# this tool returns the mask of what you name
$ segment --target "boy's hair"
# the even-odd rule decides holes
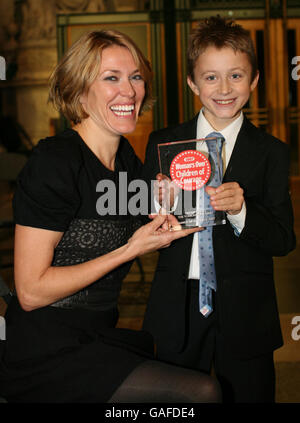
[[[79,98],[87,91],[98,75],[101,63],[102,51],[106,48],[113,46],[119,46],[127,48],[130,52],[145,82],[145,95],[142,106],[141,111],[152,105],[152,80],[153,76],[150,64],[141,51],[133,41],[127,35],[114,30],[100,30],[86,33],[75,42],[65,54],[54,70],[50,78],[50,85],[49,100],[54,106],[58,110],[64,114],[66,118],[75,124],[88,117],[88,115],[83,108]]]
[[[247,55],[252,68],[251,83],[257,75],[257,61],[253,44],[249,31],[245,29],[240,25],[231,20],[227,20],[219,16],[213,16],[199,23],[197,27],[191,32],[187,54],[188,58],[187,63],[187,72],[192,81],[194,81],[194,69],[198,58],[207,48],[212,46],[218,49],[226,47],[232,48],[235,52],[239,51],[244,53]]]

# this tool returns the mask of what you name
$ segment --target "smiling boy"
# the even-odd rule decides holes
[[[210,244],[201,240],[205,229],[197,234],[178,241],[169,248],[161,250],[145,316],[144,328],[152,333],[156,341],[158,359],[210,373],[212,365],[223,389],[224,402],[273,402],[275,394],[275,379],[273,351],[282,345],[282,339],[273,278],[273,256],[284,256],[295,248],[295,237],[293,229],[293,216],[288,187],[289,154],[287,145],[257,128],[243,115],[242,110],[258,82],[259,77],[253,45],[248,31],[231,21],[227,21],[219,17],[212,17],[198,25],[191,35],[188,51],[188,84],[203,106],[199,113],[190,121],[174,127],[153,132],[150,136],[145,159],[144,176],[149,183],[159,172],[157,157],[157,143],[202,138],[216,131],[223,137],[224,174],[222,184],[216,188],[207,187],[213,209],[226,211],[226,224],[213,227],[212,234],[213,264],[215,271],[215,287],[212,291],[212,311],[203,315],[199,306],[199,292],[202,281],[201,268],[205,263],[199,251],[208,249]]]

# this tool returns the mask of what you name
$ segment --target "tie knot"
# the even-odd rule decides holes
[[[223,145],[223,143],[225,140],[222,134],[218,132],[212,132],[206,136],[205,139],[210,138],[216,138],[216,142],[211,142],[208,140],[206,140],[206,142],[209,152],[217,151],[220,153],[221,153]]]

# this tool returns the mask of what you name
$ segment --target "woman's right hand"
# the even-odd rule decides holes
[[[165,215],[159,214],[149,223],[138,229],[128,241],[128,248],[133,258],[140,256],[147,253],[155,251],[159,249],[168,247],[175,240],[199,231],[204,228],[180,229],[177,219],[172,215]]]

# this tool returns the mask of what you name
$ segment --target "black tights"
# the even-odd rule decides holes
[[[221,402],[221,391],[218,382],[212,377],[201,372],[171,365],[158,361],[150,360],[144,362],[133,370],[130,374],[119,387],[108,402],[115,403],[198,403]]]

